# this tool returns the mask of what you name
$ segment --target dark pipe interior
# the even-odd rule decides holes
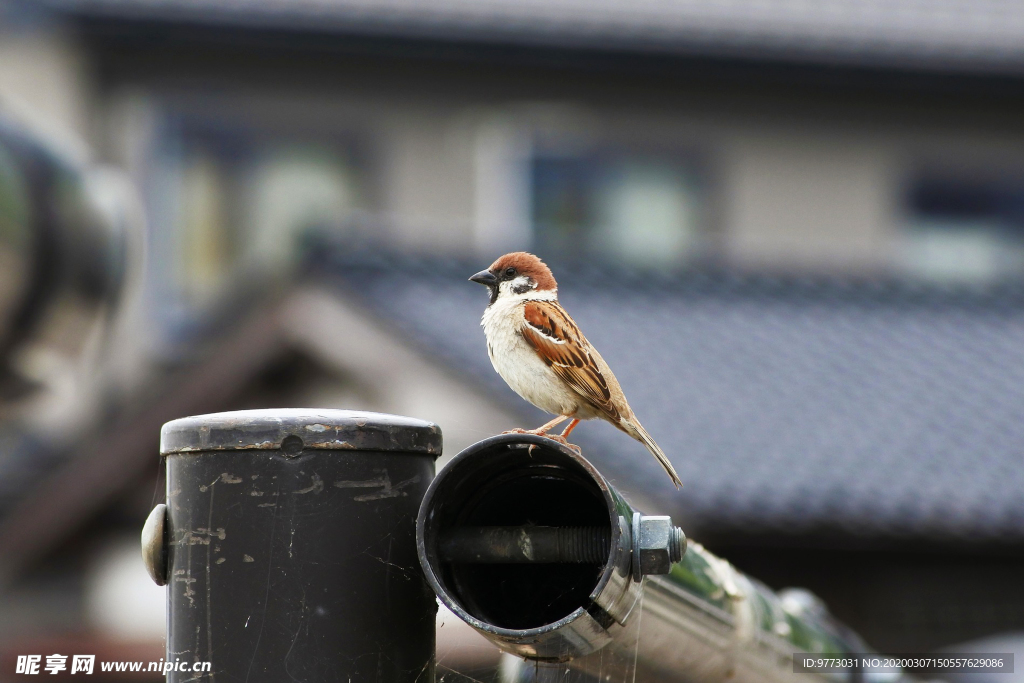
[[[446,480],[433,500],[444,500],[433,520],[431,536],[434,540],[449,529],[461,526],[610,526],[609,512],[600,488],[578,463],[557,452],[542,453],[536,448],[530,457],[525,448],[511,448],[502,443],[495,451],[454,465],[454,469],[444,473]],[[537,628],[562,619],[578,608],[589,606],[589,597],[600,579],[605,564],[459,564],[438,561],[435,547],[433,566],[440,581],[465,610],[478,619],[495,626],[514,629]]]

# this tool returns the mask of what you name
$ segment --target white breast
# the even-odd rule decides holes
[[[516,393],[535,406],[555,415],[571,415],[577,413],[581,407],[578,395],[566,387],[562,380],[554,373],[520,334],[519,330],[525,323],[523,308],[526,302],[522,297],[501,297],[486,309],[481,322],[487,341],[489,357],[496,371]]]

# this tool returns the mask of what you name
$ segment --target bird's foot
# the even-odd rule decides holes
[[[574,444],[568,442],[566,438],[560,435],[550,434],[543,434],[544,437],[557,442],[568,447],[578,455],[582,455],[580,447]]]
[[[568,442],[566,438],[559,435],[552,435],[544,435],[548,438],[564,445],[575,452],[578,455],[582,455],[581,448],[577,445]]]
[[[513,428],[513,429],[502,432],[502,434],[524,434],[545,436],[549,436],[546,430],[541,429],[537,429],[529,430],[521,428]]]
[[[566,446],[572,450],[578,455],[582,455],[580,447],[574,444],[568,442],[566,438],[560,435],[550,434],[547,430],[541,429],[537,429],[529,430],[521,428],[515,428],[501,433],[506,434],[523,434],[543,436]],[[531,453],[533,447],[531,445]]]

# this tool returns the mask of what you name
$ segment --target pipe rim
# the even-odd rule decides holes
[[[621,539],[622,530],[611,485],[589,461],[566,446],[543,436],[528,434],[501,434],[480,441],[466,448],[454,457],[434,478],[423,497],[416,522],[417,552],[421,566],[428,583],[443,604],[460,618],[475,628],[500,637],[519,640],[554,632],[565,627],[589,612],[586,606],[581,606],[554,622],[527,629],[515,629],[493,625],[478,619],[463,608],[436,574],[427,553],[426,532],[431,505],[437,491],[460,465],[483,451],[488,451],[499,445],[513,446],[531,444],[569,458],[582,468],[598,487],[608,512],[611,531],[608,556],[605,561],[600,578],[588,596],[590,603],[601,610],[596,601],[609,584],[616,569],[615,558]]]
[[[245,410],[180,417],[164,424],[161,430],[160,451],[161,456],[187,455],[217,451],[284,450],[294,441],[298,450],[336,450],[400,452],[438,456],[442,453],[442,434],[438,424],[408,417],[367,411],[301,408],[277,408],[273,409]]]

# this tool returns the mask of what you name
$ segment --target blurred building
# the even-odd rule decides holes
[[[652,469],[622,466],[649,457],[631,444],[580,434],[580,443],[646,507],[682,515],[710,546],[771,585],[807,584],[878,648],[925,649],[1024,627],[1022,515],[1018,378],[1024,244],[1024,11],[1000,2],[739,2],[619,3],[305,0],[12,0],[0,4],[0,95],[6,107],[131,173],[147,213],[147,258],[135,298],[112,335],[95,400],[107,406],[80,435],[87,447],[46,446],[47,459],[3,505],[19,571],[32,577],[0,616],[0,630],[17,631],[22,619],[77,634],[106,573],[85,571],[117,553],[92,551],[104,536],[134,531],[153,500],[156,431],[162,421],[188,413],[293,403],[372,408],[439,420],[449,450],[535,417],[489,372],[476,322],[484,297],[454,283],[510,249],[533,249],[562,269],[566,302],[618,373],[638,412],[684,473],[685,492],[674,498]],[[29,532],[11,533],[55,496],[65,502]],[[91,474],[98,481],[91,494],[75,484]]]

